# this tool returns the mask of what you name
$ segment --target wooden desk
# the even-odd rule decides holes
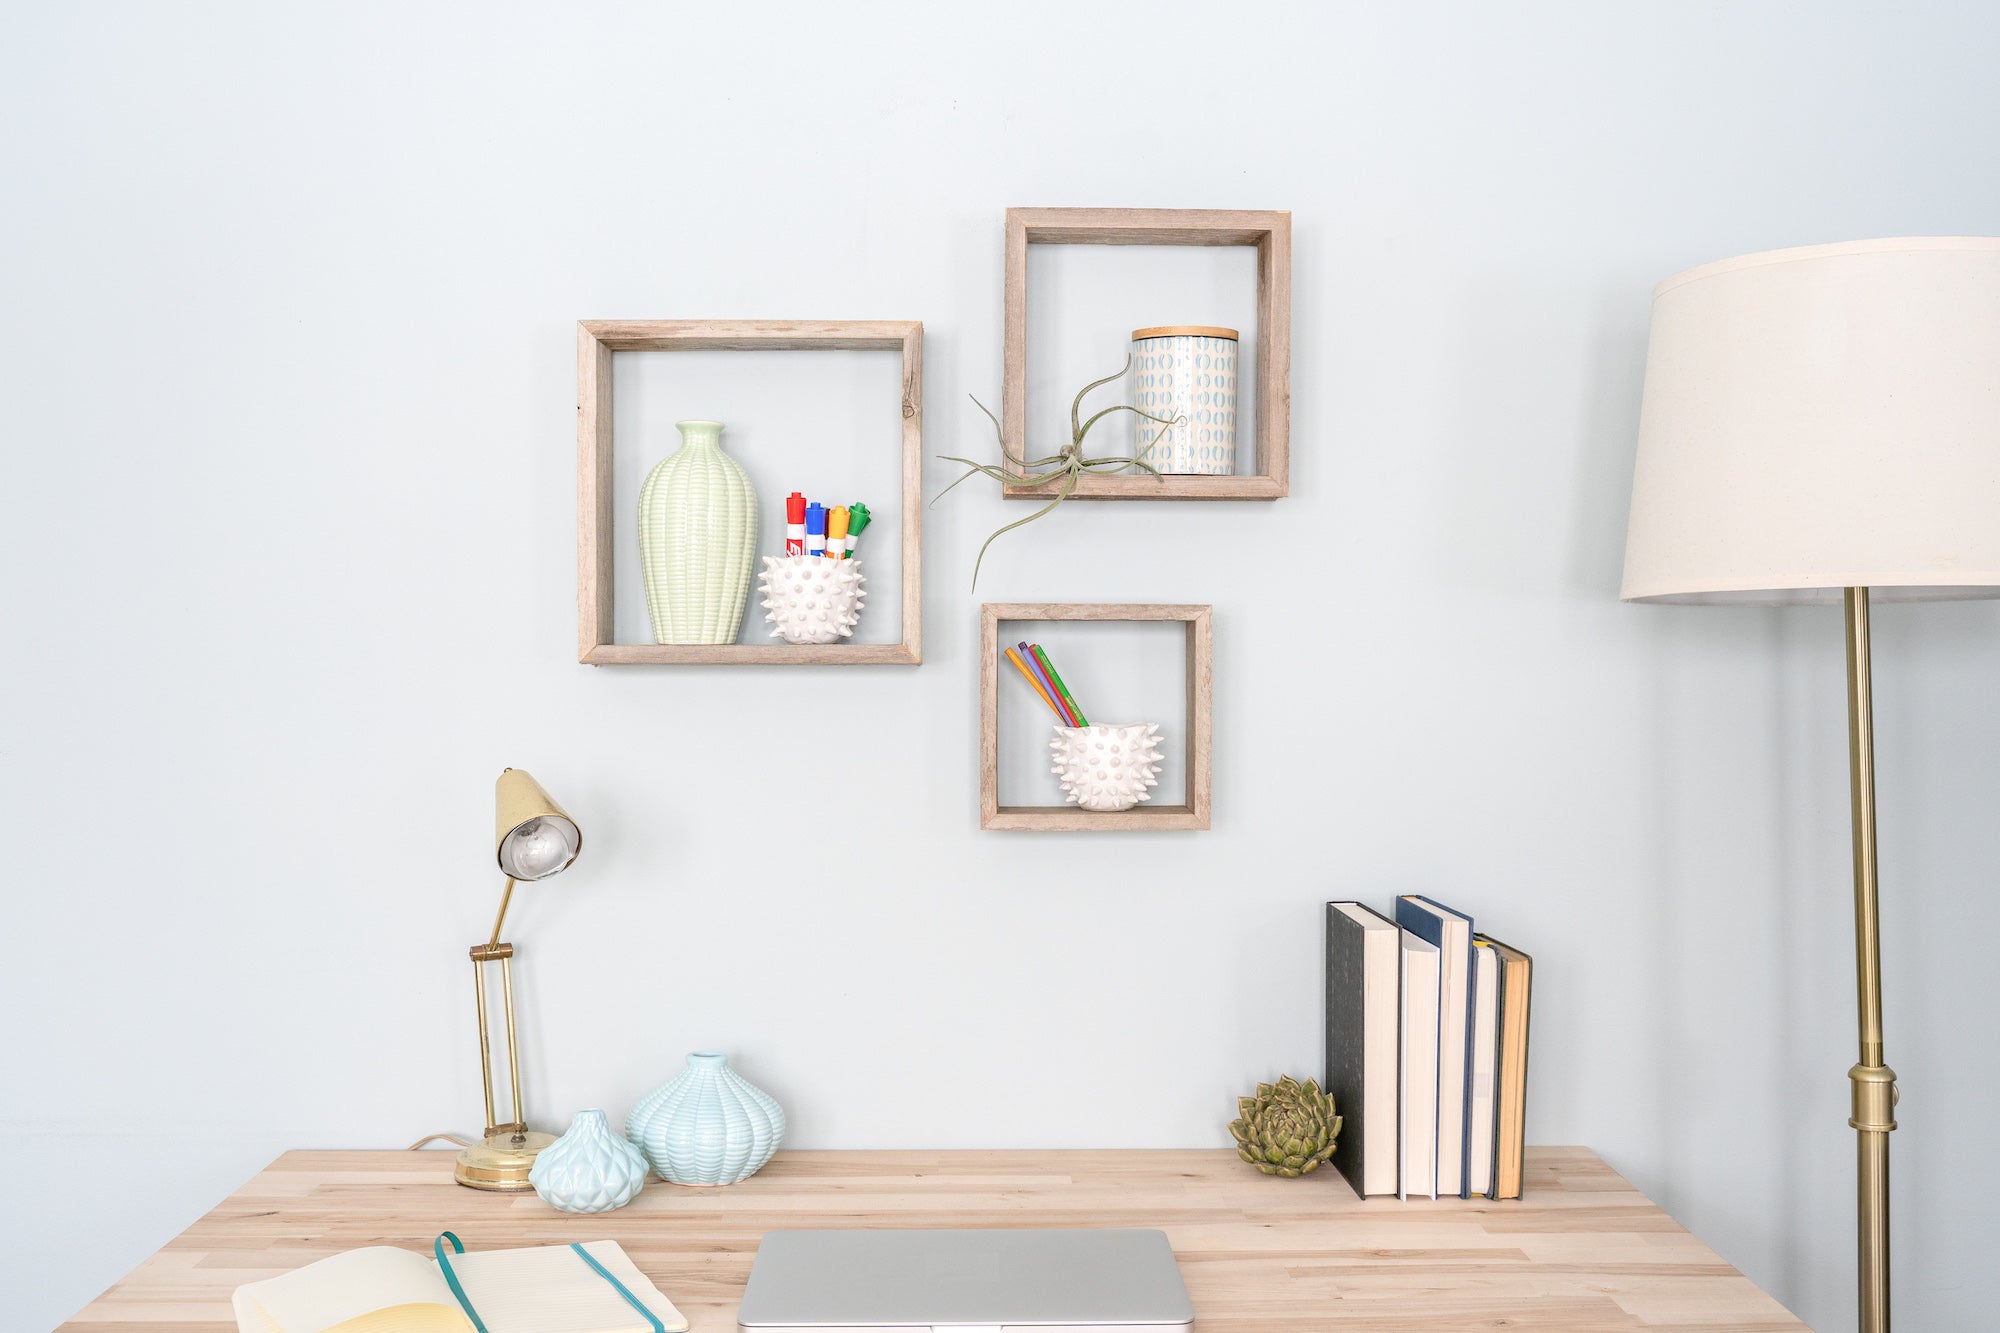
[[[633,1204],[615,1213],[577,1218],[549,1210],[534,1196],[483,1194],[452,1183],[452,1152],[290,1151],[77,1315],[57,1333],[233,1333],[231,1289],[358,1245],[390,1244],[427,1252],[437,1231],[452,1228],[471,1249],[615,1238],[703,1333],[735,1333],[734,1312],[762,1233],[778,1227],[1159,1226],[1171,1236],[1203,1333],[1267,1333],[1279,1329],[1425,1330],[1478,1328],[1803,1330],[1805,1326],[1583,1148],[1529,1148],[1526,1199],[1507,1202],[1359,1200],[1331,1170],[1298,1181],[1262,1177],[1226,1151],[784,1152],[751,1181],[721,1190],[682,1189],[652,1181]]]

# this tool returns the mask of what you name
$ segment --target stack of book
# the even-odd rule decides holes
[[[1517,1198],[1521,1195],[1531,966],[1529,955],[1473,930],[1472,918],[1417,894],[1396,899],[1393,921],[1356,901],[1326,904],[1325,1087],[1344,1120],[1333,1162],[1360,1196]]]

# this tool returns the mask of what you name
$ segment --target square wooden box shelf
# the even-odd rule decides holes
[[[579,661],[588,664],[720,665],[727,664],[819,665],[914,664],[921,663],[921,595],[922,325],[920,321],[595,320],[578,323],[578,577]],[[619,351],[726,350],[803,350],[899,350],[902,360],[901,580],[900,643],[807,645],[775,643],[712,645],[621,644],[614,642],[614,550],[612,500],[612,356]],[[745,616],[754,615],[755,588]]]
[[[1206,830],[1210,827],[1212,655],[1212,606],[1190,604],[984,604],[981,615],[981,721],[980,828],[989,830],[1028,831],[1137,831]],[[1122,812],[1092,812],[1073,806],[1000,806],[999,801],[998,687],[1001,669],[1000,624],[1030,621],[1145,622],[1181,622],[1185,632],[1185,803],[1172,806],[1141,805]]]
[[[1005,228],[1002,420],[1005,438],[1016,446],[1026,439],[1027,249],[1032,244],[1250,246],[1257,250],[1256,427],[1253,474],[1153,476],[1142,472],[1080,476],[1070,498],[1105,500],[1267,500],[1288,494],[1291,258],[1291,214],[1286,211],[1061,208],[1009,208]],[[1053,498],[1060,481],[1003,485],[1007,499]]]

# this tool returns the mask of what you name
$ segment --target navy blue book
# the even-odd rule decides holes
[[[1472,918],[1421,895],[1402,895],[1395,903],[1395,923],[1438,948],[1440,957],[1437,1122],[1438,1194],[1468,1198],[1472,1052],[1470,1037],[1473,1004],[1472,973]]]

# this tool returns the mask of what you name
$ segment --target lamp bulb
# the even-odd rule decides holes
[[[534,881],[562,870],[576,856],[580,843],[580,833],[573,822],[557,816],[538,816],[522,823],[509,833],[500,848],[499,859],[502,870],[517,881]]]

